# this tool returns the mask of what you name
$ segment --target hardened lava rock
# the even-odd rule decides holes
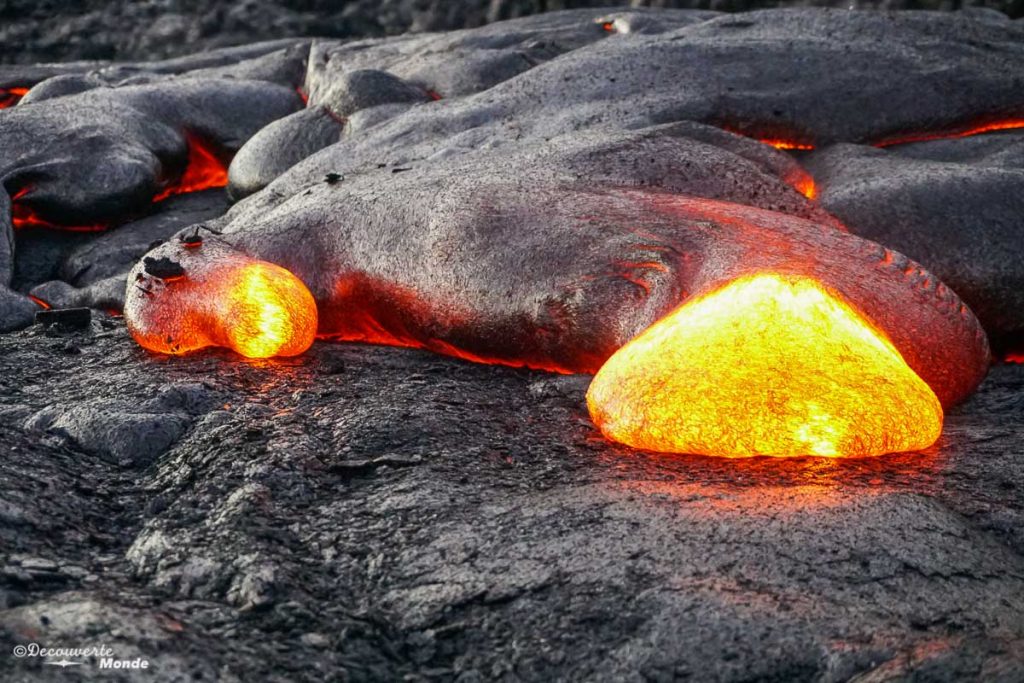
[[[966,301],[989,331],[995,347],[1024,348],[1024,134],[1008,131],[955,139],[926,141],[879,149],[865,146],[835,145],[815,153],[804,161],[818,185],[820,206],[837,216],[854,233],[891,247],[923,263]]]
[[[630,31],[631,20],[576,12],[545,15],[453,35],[451,39],[493,48],[512,42],[523,58],[521,72],[489,81],[472,81],[466,72],[472,64],[463,46],[434,45],[439,39],[410,37],[375,43],[313,48],[307,87],[316,94],[320,79],[344,69],[381,69],[438,93],[444,100],[429,106],[412,108],[346,142],[350,168],[365,162],[372,149],[377,161],[404,162],[450,148],[506,145],[593,127],[633,128],[684,120],[708,123],[760,138],[818,146],[832,142],[874,142],[904,133],[946,129],[1023,110],[1024,100],[1018,74],[1024,66],[1024,27],[996,14],[879,13],[797,9],[712,17],[704,15],[645,15],[645,31]],[[426,57],[415,53],[421,45],[432,48]]]
[[[58,234],[63,227],[66,232],[100,231],[156,212],[151,203],[188,170],[198,144],[208,155],[229,158],[246,140],[269,123],[303,107],[297,88],[304,73],[308,44],[275,45],[150,65],[148,70],[129,64],[88,71],[70,71],[32,84],[39,74],[27,69],[28,90],[17,105],[0,111],[0,289],[0,329],[24,325],[32,302],[5,288],[12,285],[23,291],[46,279],[48,274],[68,265],[59,263],[68,250],[88,240]],[[18,218],[31,217],[25,230],[39,235],[57,229],[50,238],[14,240]],[[27,253],[16,268],[14,250],[24,248]],[[112,262],[96,264],[96,272],[111,270]],[[82,270],[64,278],[74,285]],[[10,73],[5,81],[18,82]],[[101,297],[109,302],[109,290]]]

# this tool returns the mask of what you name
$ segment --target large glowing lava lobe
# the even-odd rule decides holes
[[[186,167],[180,178],[155,196],[153,201],[157,202],[174,195],[214,188],[225,187],[228,183],[228,165],[223,161],[215,148],[200,137],[192,133],[185,133],[188,150],[188,158]]]
[[[166,259],[146,258],[130,272],[125,307],[125,318],[132,337],[144,348],[160,353],[181,354],[211,346],[227,347],[248,358],[298,355],[307,350],[314,340],[317,326],[316,303],[306,286],[289,271],[279,266],[231,252],[200,259],[186,258],[183,265]],[[213,244],[201,248],[208,253],[217,249]]]
[[[881,332],[838,296],[810,278],[765,273],[738,279],[711,293],[688,302],[644,331],[614,354],[596,374],[586,397],[593,421],[607,438],[635,447],[657,451],[735,457],[755,455],[856,457],[923,449],[934,443],[941,433],[944,411],[935,395]]]

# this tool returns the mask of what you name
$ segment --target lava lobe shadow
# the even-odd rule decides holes
[[[943,421],[942,405],[927,384],[910,368],[887,337],[838,296],[811,278],[762,273],[735,279],[719,289],[689,301],[642,332],[611,356],[597,373],[586,395],[592,419],[607,439],[654,451],[737,457],[753,455],[859,457],[927,448],[939,438]]]

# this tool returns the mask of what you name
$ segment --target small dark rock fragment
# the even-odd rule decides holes
[[[55,326],[68,330],[79,330],[88,328],[91,322],[91,309],[82,307],[55,309],[38,311],[35,315],[35,323],[42,325],[45,330]]]
[[[157,258],[149,257],[144,258],[144,266],[146,273],[155,277],[163,279],[172,279],[184,276],[185,271],[181,264],[166,257]]]

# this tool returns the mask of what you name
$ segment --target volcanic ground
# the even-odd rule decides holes
[[[1024,441],[1024,256],[1024,24],[993,11],[892,13],[776,9],[728,16],[705,11],[576,10],[451,32],[354,41],[285,39],[157,62],[44,64],[0,68],[0,496],[0,678],[12,681],[151,677],[157,680],[1024,680]],[[588,369],[701,283],[690,262],[732,278],[748,262],[781,263],[798,255],[866,307],[950,404],[942,438],[928,450],[866,459],[720,458],[646,453],[608,442],[590,422],[584,397],[590,377],[506,365]],[[242,252],[288,267],[308,285],[321,309],[322,340],[294,359],[252,360],[215,348],[179,356],[156,355],[134,343],[120,312],[168,306],[177,279],[213,249]],[[149,671],[111,673],[86,660],[68,672],[13,652],[34,642],[46,647],[108,646],[118,659],[146,658]],[[691,213],[650,217],[682,195]]]

